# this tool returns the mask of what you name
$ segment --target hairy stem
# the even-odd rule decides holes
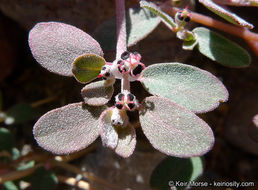
[[[116,10],[117,28],[117,38],[116,55],[116,59],[119,59],[122,53],[127,50],[126,41],[126,25],[125,8],[125,4],[124,0],[116,0]]]
[[[191,20],[197,23],[211,27],[225,32],[242,38],[246,40],[253,41],[258,41],[258,34],[252,32],[245,28],[235,26],[218,21],[210,17],[206,16],[193,12],[191,12]],[[163,4],[161,7],[164,11],[173,16],[174,16],[179,9],[174,7],[168,6],[168,4]]]
[[[127,74],[125,75],[124,75],[122,80],[121,81],[121,92],[126,91],[124,90],[130,91],[130,81],[128,79],[128,74]]]
[[[117,28],[117,37],[116,56],[116,60],[118,60],[120,58],[121,54],[127,50],[126,37],[127,39],[126,32],[126,25],[125,6],[125,1],[123,0],[116,0],[116,10]],[[121,80],[121,92],[125,91],[126,90],[130,91],[130,82],[128,79],[128,74],[125,74]]]

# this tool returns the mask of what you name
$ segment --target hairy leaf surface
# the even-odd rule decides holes
[[[202,120],[193,113],[186,109],[165,98],[155,97],[157,96],[152,96],[146,98],[142,103],[142,108],[140,112],[140,120],[143,131],[147,138],[153,146],[153,147],[166,154],[171,156],[180,157],[188,157],[199,156],[204,154],[210,150],[214,143],[214,139],[212,131],[208,125]]]
[[[154,95],[165,97],[182,106],[196,113],[200,113],[209,111],[215,109],[219,104],[219,102],[223,102],[227,101],[228,97],[228,93],[226,89],[222,83],[214,76],[210,73],[204,70],[202,70],[196,67],[179,63],[159,63],[150,66],[145,69],[142,74],[140,80],[143,85],[148,92]]]
[[[199,0],[199,2],[203,4],[205,6],[210,10],[216,14],[223,18],[229,22],[242,27],[246,27],[250,29],[252,29],[254,26],[246,21],[235,14],[214,3],[212,0]]]
[[[93,53],[103,57],[103,53],[101,48],[97,41],[96,41],[89,35],[83,31],[73,26],[67,24],[56,22],[42,22],[35,25],[31,30],[29,34],[29,45],[33,55],[37,62],[41,64],[45,68],[54,73],[66,76],[72,76],[72,64],[75,58],[83,54],[89,53]]]
[[[34,126],[33,131],[34,136],[40,146],[47,150],[52,152],[56,154],[68,154],[85,148],[89,145],[99,136],[98,119],[101,113],[105,108],[105,106],[99,107],[93,107],[85,105],[81,103],[73,103],[60,108],[58,108],[48,112],[40,118]]]

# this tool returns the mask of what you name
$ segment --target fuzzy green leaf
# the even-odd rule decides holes
[[[169,158],[164,159],[154,170],[151,176],[150,183],[151,187],[156,189],[159,190],[171,190],[172,185],[175,185],[178,190],[183,189],[187,187],[189,183],[194,181],[202,174],[203,170],[203,166],[202,161],[200,157],[195,157],[186,159],[171,157],[167,157]],[[177,182],[183,182],[184,184],[185,185],[176,186]]]
[[[0,151],[4,150],[11,151],[11,150],[14,145],[14,139],[12,134],[8,129],[4,128],[0,128]]]
[[[249,23],[235,14],[214,3],[212,0],[199,0],[199,2],[203,4],[205,6],[210,10],[213,12],[226,20],[231,23],[242,27],[246,27],[250,29],[254,28],[253,27],[253,25]]]
[[[113,84],[109,84],[108,81],[101,80],[103,81],[99,81],[91,83],[87,85],[81,90],[81,94],[86,104],[94,106],[98,106],[106,104],[111,98],[113,94],[114,90]]]
[[[140,6],[149,10],[156,15],[160,17],[163,21],[165,23],[171,28],[175,28],[176,26],[175,22],[174,21],[169,15],[164,12],[153,3],[145,1],[140,1]]]
[[[158,63],[148,67],[144,70],[140,79],[141,82],[147,91],[151,94],[167,98],[180,105],[196,113],[201,113],[209,111],[215,109],[219,104],[219,102],[223,102],[227,101],[228,97],[228,93],[226,89],[222,83],[214,76],[210,73],[204,70],[202,70],[196,67],[183,64],[179,63]]]
[[[134,8],[130,8],[126,11],[126,15],[127,41],[127,46],[129,47],[135,44],[144,38],[149,34],[157,27],[160,22],[160,19],[152,14],[149,10],[142,9],[138,7]],[[103,50],[107,51],[114,50],[116,47],[116,20],[117,19],[113,18],[109,20],[108,20],[101,25],[95,30],[94,35],[95,39],[100,43]]]
[[[102,67],[103,66],[104,66],[106,62],[105,62],[104,58],[101,57],[95,54],[87,54],[77,57],[73,63],[72,71],[74,76],[78,82],[85,83],[87,83],[95,79],[96,79],[99,74]]]
[[[67,154],[81,150],[89,145],[99,136],[98,121],[99,116],[106,107],[105,106],[97,107],[93,107],[86,105],[82,103],[73,103],[60,108],[58,108],[48,112],[41,117],[34,126],[33,131],[34,136],[40,146],[44,147],[43,148],[56,154]]]
[[[178,157],[188,157],[199,156],[204,154],[210,150],[213,145],[214,141],[213,133],[209,126],[192,112],[184,108],[165,98],[152,96],[146,98],[142,103],[142,108],[140,111],[140,121],[142,128],[143,132],[154,148],[168,155]]]
[[[41,167],[36,170],[31,179],[31,182],[32,190],[54,190],[56,185],[57,185],[58,180],[54,173],[52,171],[48,170],[47,170],[43,167]]]
[[[198,42],[198,48],[201,53],[212,60],[217,62],[225,66],[232,67],[244,67],[249,65],[251,60],[250,56],[247,51],[235,43],[216,33],[206,28],[200,27],[193,29],[193,31],[197,36]]]
[[[35,110],[34,109],[31,105],[24,103],[19,103],[21,104],[17,104],[8,109],[6,114],[7,116],[5,120],[5,123],[9,125],[14,124],[18,124],[26,122],[31,120],[35,118],[36,116]]]

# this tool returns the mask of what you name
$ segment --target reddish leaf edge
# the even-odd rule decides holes
[[[46,146],[40,146],[42,145],[38,143],[37,137],[35,137],[35,131],[36,131],[38,127],[38,123],[39,123],[41,118],[49,114],[51,114],[55,112],[59,111],[73,105],[74,106],[81,106],[83,110],[83,106],[85,106],[84,102],[80,102],[78,103],[74,103],[68,104],[62,107],[54,109],[46,113],[39,118],[38,121],[34,124],[33,129],[33,134],[34,138],[39,146],[43,149],[48,151],[54,154],[59,155],[68,155],[77,152],[86,148],[92,144],[99,136],[99,134],[96,136],[88,146],[81,146],[78,150],[78,147],[76,150],[62,151],[60,152],[55,150],[50,147]]]
[[[163,101],[167,101],[168,103],[176,105],[178,107],[183,110],[187,112],[190,112],[200,119],[201,123],[207,126],[209,130],[211,141],[210,147],[203,151],[198,154],[180,155],[171,154],[165,151],[160,150],[160,149],[153,144],[148,138],[145,133],[144,130],[142,130],[145,136],[153,147],[157,150],[169,156],[172,156],[180,158],[187,158],[201,156],[205,154],[211,150],[213,148],[215,141],[214,135],[212,130],[206,122],[200,118],[193,112],[181,106],[166,98],[161,97],[157,96],[148,96],[150,97],[146,97],[142,102],[142,103],[148,98],[156,98],[163,99]],[[143,106],[140,111],[141,112],[142,108],[143,110]]]
[[[56,24],[60,24],[69,25],[67,26],[72,27],[78,30],[79,30],[84,33],[91,37],[93,39],[94,39],[93,42],[96,45],[94,46],[99,46],[97,47],[101,50],[101,54],[102,58],[104,55],[103,51],[100,45],[93,37],[85,32],[79,28],[78,28],[75,26],[68,24],[60,22],[51,21],[49,22],[42,22],[36,23],[33,27],[29,32],[28,39],[28,43],[32,54],[34,59],[35,59],[37,63],[41,65],[41,67],[45,68],[47,70],[52,73],[63,76],[69,77],[73,77],[72,70],[70,74],[65,74],[57,72],[56,71],[42,66],[37,60],[34,56],[35,52],[31,40],[31,31],[39,25],[43,25]]]

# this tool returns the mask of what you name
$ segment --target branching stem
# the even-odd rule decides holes
[[[257,41],[258,43],[258,34],[252,32],[245,28],[235,26],[218,21],[210,17],[202,15],[202,14],[191,12],[191,20],[197,23],[211,27],[225,32],[242,38],[249,41]],[[174,16],[179,9],[174,7],[172,7],[166,3],[164,3],[160,8],[172,16]]]

